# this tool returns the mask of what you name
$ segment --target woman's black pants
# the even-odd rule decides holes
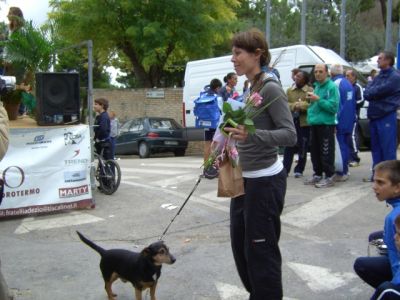
[[[250,300],[269,300],[282,299],[283,295],[282,286],[282,277],[281,266],[282,262],[280,250],[278,245],[281,229],[280,216],[283,209],[286,190],[286,183],[287,175],[284,169],[278,174],[273,176],[254,178],[244,178],[245,195],[231,199],[230,216],[231,245],[236,266],[240,277],[245,287],[250,294]]]

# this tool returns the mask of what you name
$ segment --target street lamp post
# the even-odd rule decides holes
[[[391,51],[392,45],[392,41],[391,43],[392,37],[392,21],[391,23],[392,15],[392,0],[388,0],[387,3],[386,23],[386,31],[385,46],[385,50]]]
[[[345,37],[345,33],[346,15],[346,0],[342,0],[341,7],[340,26],[340,56],[343,58],[345,58],[345,41],[346,41]]]
[[[266,9],[266,39],[269,46],[270,48],[271,46],[270,32],[271,8],[271,0],[267,0],[265,1]]]
[[[307,1],[305,0],[302,1],[301,18],[301,44],[305,45],[306,43],[306,17],[307,5]]]

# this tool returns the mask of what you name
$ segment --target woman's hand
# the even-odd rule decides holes
[[[232,127],[225,127],[224,130],[229,133],[230,137],[238,141],[242,141],[242,142],[246,140],[248,135],[248,131],[246,129],[243,125],[238,125],[236,128]]]

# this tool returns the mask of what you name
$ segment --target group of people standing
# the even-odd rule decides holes
[[[394,54],[383,50],[378,57],[379,74],[369,81],[364,90],[357,82],[357,77],[354,70],[347,70],[345,74],[341,65],[333,65],[330,69],[330,77],[327,65],[316,65],[314,69],[315,82],[313,87],[314,91],[308,84],[308,75],[301,70],[293,70],[294,85],[287,92],[289,104],[293,117],[298,139],[296,147],[286,147],[284,154],[284,164],[289,174],[295,151],[298,153],[298,161],[294,171],[294,178],[302,177],[306,160],[305,154],[310,146],[314,175],[310,178],[305,180],[305,184],[311,184],[317,187],[331,187],[338,181],[345,181],[349,179],[348,166],[357,166],[360,162],[355,145],[354,135],[360,110],[365,100],[370,101],[367,111],[370,127],[372,163],[372,173],[362,181],[369,182],[374,182],[373,189],[379,201],[385,201],[392,209],[385,219],[384,230],[370,234],[369,241],[382,238],[387,248],[387,255],[375,257],[359,257],[354,264],[354,270],[363,280],[375,289],[372,300],[378,299],[385,300],[400,299],[400,162],[396,160],[397,144],[397,122],[396,115],[400,105],[400,72],[394,69]],[[342,162],[342,168],[339,172],[335,167],[335,151],[340,151]],[[335,135],[340,149],[335,148]]]
[[[296,146],[285,148],[284,155],[284,165],[289,175],[294,155],[298,153],[298,160],[294,170],[294,178],[302,177],[305,166],[307,149],[310,149],[313,172],[313,176],[305,180],[305,184],[321,188],[334,186],[335,182],[347,181],[349,177],[349,167],[356,167],[361,163],[358,154],[357,137],[358,115],[365,100],[369,100],[368,115],[370,123],[372,162],[372,168],[381,161],[396,159],[397,139],[397,128],[396,111],[399,106],[399,72],[393,68],[394,56],[392,52],[382,51],[378,59],[378,65],[381,70],[374,80],[370,81],[364,90],[357,82],[357,76],[354,70],[348,69],[345,73],[342,65],[332,65],[329,74],[328,66],[323,64],[317,64],[314,69],[315,82],[313,88],[309,84],[308,73],[297,69],[292,71],[294,83],[287,91],[289,104],[293,117],[298,137]],[[373,173],[363,180],[372,182]],[[335,151],[339,151],[340,155],[336,155],[335,162]],[[341,160],[340,164],[336,161],[339,156]],[[335,137],[339,147],[335,147]],[[342,166],[338,169],[335,165]]]
[[[294,84],[287,92],[289,102],[297,132],[297,146],[284,149],[284,165],[289,175],[294,154],[298,152],[298,162],[294,170],[295,179],[302,177],[306,165],[308,148],[310,149],[313,172],[313,176],[303,181],[307,185],[313,185],[318,188],[332,187],[336,181],[346,181],[348,177],[348,168],[352,137],[356,124],[356,111],[355,88],[344,76],[342,65],[335,65],[331,66],[330,75],[327,64],[317,64],[314,68],[315,82],[313,88],[309,84],[309,74],[300,70],[293,70],[294,76]],[[340,147],[336,151],[340,151],[342,159],[342,170],[335,170],[335,137]]]

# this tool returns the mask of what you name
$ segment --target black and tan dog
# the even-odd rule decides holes
[[[124,282],[128,281],[132,283],[135,289],[135,294],[136,300],[142,300],[142,291],[150,287],[150,294],[151,300],[156,300],[155,293],[157,282],[161,274],[161,270],[162,264],[173,264],[176,259],[170,254],[167,246],[161,241],[156,242],[143,249],[140,253],[130,251],[122,249],[114,249],[106,250],[97,245],[85,237],[84,237],[78,230],[77,233],[82,241],[96,251],[101,255],[100,267],[105,283],[105,288],[109,300],[115,300],[116,295],[112,291],[112,284],[119,278]]]

